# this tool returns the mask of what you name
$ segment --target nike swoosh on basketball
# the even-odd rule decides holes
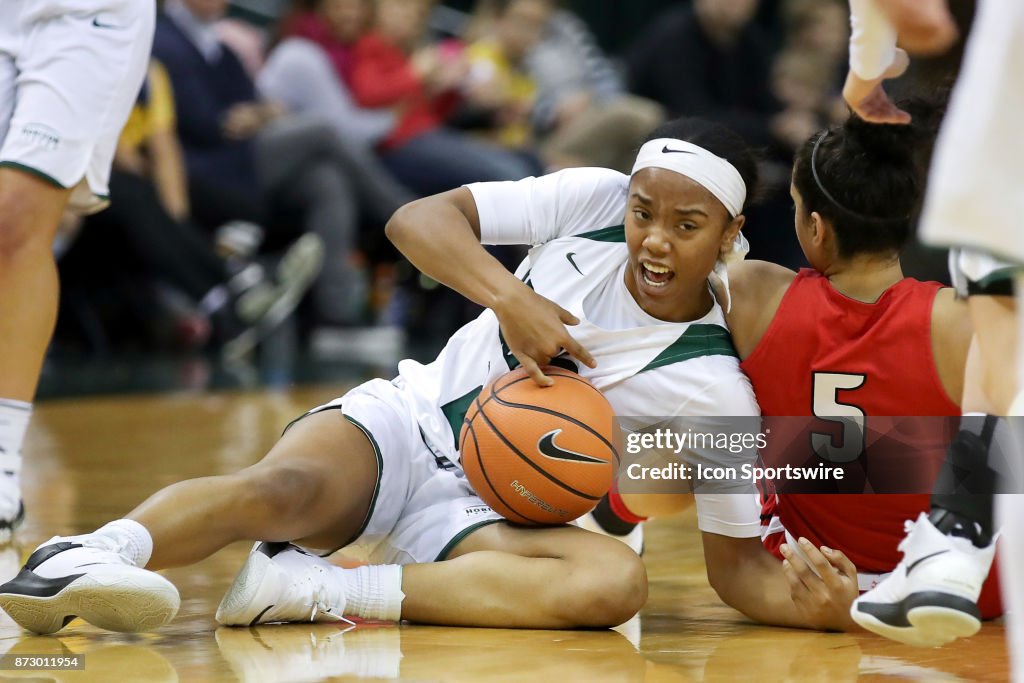
[[[921,563],[928,559],[950,552],[947,550],[942,550],[925,556],[918,559],[908,566],[906,570],[906,575],[909,575],[912,570]]]
[[[564,449],[555,444],[554,439],[563,430],[557,429],[544,434],[538,441],[537,447],[541,454],[545,456],[553,459],[591,464],[606,464],[607,461],[601,459]]]
[[[580,275],[584,275],[580,269],[575,262],[573,258],[576,254],[576,252],[571,252],[566,255],[566,257],[569,262],[573,267]]]
[[[677,153],[692,154],[696,154],[695,152],[687,150],[678,150],[669,148],[667,145],[663,147],[662,153]]]

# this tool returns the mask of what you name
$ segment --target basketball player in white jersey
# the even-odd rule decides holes
[[[921,238],[930,243],[958,248],[951,261],[954,278],[969,281],[981,295],[968,299],[981,353],[981,376],[967,379],[981,383],[989,399],[1006,415],[1024,415],[1024,353],[1018,348],[1024,334],[1014,332],[1012,318],[1024,294],[1024,235],[1016,225],[1024,211],[1024,167],[1024,138],[1019,131],[1019,116],[1024,107],[1024,91],[1019,82],[1024,63],[1024,5],[1014,0],[980,0],[951,104],[938,141],[921,222]],[[906,66],[906,55],[895,47],[897,37],[915,52],[934,53],[946,49],[958,35],[944,0],[851,0],[854,30],[851,39],[851,68],[844,94],[855,111],[878,122],[903,123],[907,117],[890,103],[880,85],[885,78],[898,76]],[[856,602],[851,613],[861,625],[892,637],[900,637],[874,619],[858,618],[858,604],[899,605],[911,594],[929,592],[959,573],[958,562],[971,562],[972,552],[928,542],[909,536],[903,565],[885,582]],[[1024,495],[996,496],[997,517],[1002,523],[1001,565],[1015,680],[1024,679]],[[934,622],[935,632],[914,634],[936,644],[956,638],[956,619],[951,619],[944,631],[942,619]],[[951,592],[977,595],[972,586],[961,586]],[[908,567],[920,559],[922,568],[911,577]],[[1010,283],[1014,278],[1018,305],[1013,307]],[[902,628],[913,631],[916,625],[907,623]],[[1018,437],[1016,457],[1021,457]],[[1016,372],[1005,370],[1016,363]]]
[[[508,526],[475,493],[460,468],[456,440],[466,407],[484,385],[521,364],[541,386],[549,382],[540,367],[553,359],[570,364],[602,391],[620,416],[669,417],[758,416],[752,390],[741,370],[708,280],[743,243],[739,236],[748,186],[756,180],[756,160],[739,137],[713,123],[685,120],[665,124],[640,150],[631,176],[604,169],[574,169],[517,182],[475,184],[412,203],[395,214],[387,234],[419,269],[488,308],[456,333],[432,364],[404,360],[394,381],[373,380],[294,422],[264,460],[236,474],[185,481],[160,491],[127,516],[84,536],[53,538],[35,551],[17,577],[0,588],[0,607],[31,632],[54,633],[75,614],[102,628],[125,631],[151,630],[173,617],[180,603],[175,587],[151,570],[193,563],[238,539],[260,540],[219,607],[218,620],[230,625],[337,619],[347,616],[451,625],[553,628],[613,626],[633,616],[646,599],[646,574],[640,557],[620,541],[571,526],[528,528]],[[795,607],[781,564],[761,548],[754,488],[741,481],[713,495],[696,495],[699,527],[731,561],[719,563],[711,581],[730,603],[761,621],[796,626],[830,626],[826,619]],[[506,271],[480,243],[534,245],[515,276]],[[683,454],[692,463],[738,467],[756,455],[695,448]],[[315,555],[341,547],[370,561],[370,566],[341,570]]]
[[[52,245],[60,217],[66,208],[85,214],[105,207],[109,174],[117,140],[140,89],[152,43],[155,18],[155,0],[10,0],[0,3],[0,537],[7,538],[25,515],[20,490],[21,450],[40,371],[56,318],[58,285]]]

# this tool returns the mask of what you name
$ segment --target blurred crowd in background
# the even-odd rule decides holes
[[[483,0],[445,5],[429,0],[305,0],[271,3],[272,10],[259,14],[221,0],[165,0],[161,6],[148,78],[120,141],[111,184],[112,208],[82,221],[69,220],[58,246],[63,289],[57,346],[101,355],[124,347],[244,355],[282,318],[294,314],[303,342],[338,351],[392,348],[407,336],[441,340],[476,313],[474,306],[417,274],[388,244],[382,228],[393,211],[407,201],[472,182],[512,180],[574,166],[604,166],[628,172],[640,141],[665,118],[695,114],[725,123],[763,149],[766,183],[746,222],[754,256],[797,268],[803,261],[792,232],[789,169],[794,149],[817,130],[847,115],[840,98],[848,35],[848,9],[843,0],[692,0],[622,3],[639,29],[600,40],[586,17],[559,0]],[[524,252],[506,248],[495,254],[512,267]]]

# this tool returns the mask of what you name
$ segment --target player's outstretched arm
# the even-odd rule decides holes
[[[480,244],[480,219],[472,193],[464,187],[410,202],[399,209],[386,224],[386,235],[409,261],[422,272],[483,306],[494,309],[526,287]]]
[[[828,558],[817,549],[803,549],[823,579],[819,578],[807,563],[794,554],[784,564],[765,550],[758,538],[735,538],[704,532],[702,536],[708,579],[722,601],[758,623],[788,627],[843,631],[857,629],[848,614],[849,606],[857,595],[856,571],[846,557],[836,550]]]
[[[854,112],[864,120],[875,123],[906,124],[910,122],[910,114],[896,107],[883,88],[884,80],[902,75],[909,63],[907,53],[896,47],[897,29],[882,6],[875,0],[850,0],[851,20],[851,33],[849,51],[849,70],[843,90],[843,97]]]
[[[957,26],[948,6],[947,0],[874,0],[886,15],[898,33],[900,42],[910,53],[917,55],[935,55],[946,51],[959,37]]]
[[[566,310],[530,289],[484,249],[480,242],[480,219],[474,198],[467,188],[460,188],[408,203],[396,212],[386,226],[387,236],[410,262],[424,273],[477,303],[494,310],[510,350],[539,385],[548,386],[554,382],[539,369],[564,349],[586,365],[594,367],[594,358],[567,332],[566,325],[579,325],[579,320]]]

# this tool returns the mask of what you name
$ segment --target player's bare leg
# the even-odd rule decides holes
[[[196,562],[237,539],[297,540],[306,547],[332,548],[344,545],[356,536],[367,516],[376,481],[377,463],[372,447],[362,432],[333,410],[308,416],[291,428],[263,461],[236,474],[185,481],[158,492],[128,516],[86,536],[53,539],[36,551],[17,578],[0,588],[0,605],[23,626],[38,633],[58,630],[72,613],[104,628],[127,631],[152,629],[172,618],[178,607],[177,591],[164,578],[141,567],[160,568]],[[219,609],[218,618],[229,624],[338,618],[345,614],[378,619],[405,619],[446,624],[537,627],[608,626],[629,618],[646,599],[646,579],[641,560],[617,542],[571,528],[527,531],[496,524],[477,530],[455,548],[452,561],[401,568],[391,565],[342,570],[287,543],[263,543],[255,550]]]
[[[0,539],[4,541],[23,516],[20,491],[21,449],[42,364],[55,324],[58,296],[57,272],[52,251],[53,238],[70,193],[20,169],[0,167]]]
[[[235,474],[190,480],[167,487],[143,503],[125,519],[114,521],[92,534],[52,539],[35,551],[17,577],[0,588],[0,606],[24,628],[41,634],[61,629],[69,615],[77,615],[102,628],[121,631],[149,630],[170,620],[177,611],[179,600],[175,587],[151,570],[197,562],[233,541],[260,539],[275,541],[301,539],[315,547],[338,547],[352,539],[365,519],[376,482],[377,468],[375,453],[363,433],[342,417],[338,410],[308,416],[293,426],[262,461]]]
[[[540,628],[610,627],[625,622],[638,612],[647,597],[646,571],[638,556],[618,541],[569,526],[541,529],[526,529],[499,523],[480,528],[457,546],[451,560],[439,563],[412,565],[404,568],[402,618],[423,623],[470,626]]]
[[[628,620],[642,607],[647,595],[646,573],[641,558],[619,541],[571,527],[527,529],[496,523],[479,528],[458,544],[446,561],[405,565],[378,565],[343,570],[291,544],[258,544],[219,607],[216,618],[223,624],[245,626],[261,623],[338,620],[346,615],[375,620],[405,620],[432,624],[487,627],[546,628],[610,627]]]
[[[307,547],[336,548],[355,537],[367,514],[376,482],[377,470],[375,454],[363,433],[334,410],[308,416],[293,425],[262,461],[235,474],[195,479],[174,484],[156,493],[126,516],[144,526],[152,538],[152,554],[145,566],[154,570],[196,563],[237,540],[291,541],[298,539]]]

